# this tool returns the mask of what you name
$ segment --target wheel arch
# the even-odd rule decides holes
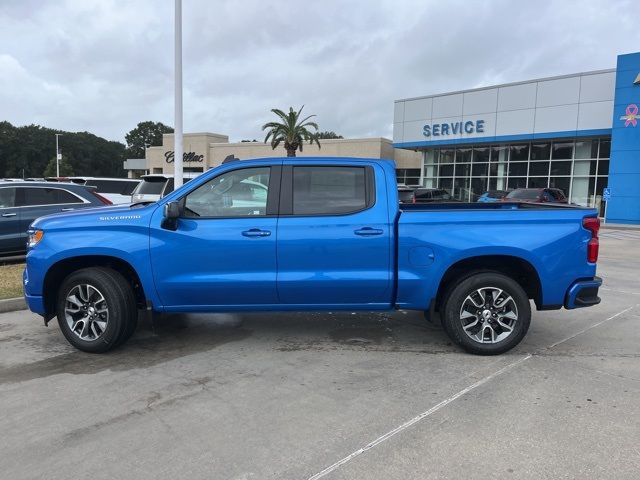
[[[59,287],[67,276],[76,271],[84,268],[97,267],[109,268],[118,272],[128,281],[132,288],[138,307],[143,309],[146,305],[147,299],[141,279],[136,271],[129,262],[117,257],[106,255],[85,255],[67,258],[60,260],[54,264],[48,269],[43,282],[43,298],[44,304],[47,314],[51,315],[55,314],[56,306],[56,299]]]
[[[530,262],[521,257],[510,255],[481,255],[461,259],[450,266],[443,275],[436,295],[435,309],[439,311],[447,294],[456,284],[474,274],[484,272],[495,272],[503,274],[515,280],[523,289],[529,298],[533,299],[538,309],[542,308],[542,286],[538,272]]]

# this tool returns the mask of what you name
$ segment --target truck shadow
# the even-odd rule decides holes
[[[171,314],[155,316],[152,322],[147,315],[141,315],[137,331],[127,343],[109,353],[98,355],[76,351],[69,345],[67,352],[34,362],[0,370],[0,383],[11,383],[62,374],[96,374],[103,371],[124,371],[149,367],[190,355],[214,350],[224,345],[235,342],[238,349],[249,351],[266,350],[284,355],[294,352],[352,350],[390,352],[410,352],[432,354],[459,351],[450,342],[440,327],[426,322],[420,313],[408,312],[352,314],[345,313],[305,313],[231,314]],[[51,345],[55,342],[66,342],[58,331],[58,335],[46,335],[45,343]],[[35,337],[28,341],[31,346],[46,349]]]

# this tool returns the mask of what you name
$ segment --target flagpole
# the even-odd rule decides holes
[[[175,42],[174,46],[175,56],[174,64],[175,76],[175,82],[174,143],[174,184],[176,189],[183,185],[183,121],[182,76],[182,0],[175,0]]]

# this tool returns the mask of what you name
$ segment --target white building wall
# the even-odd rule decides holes
[[[452,93],[396,101],[394,107],[394,144],[472,139],[489,139],[502,136],[525,135],[565,132],[570,136],[581,130],[611,129],[615,83],[615,70],[606,70],[531,81]],[[484,132],[465,133],[464,131],[453,134],[426,137],[423,133],[424,125],[464,122],[484,119]]]

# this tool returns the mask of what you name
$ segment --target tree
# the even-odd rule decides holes
[[[303,151],[303,143],[308,140],[310,144],[316,143],[320,149],[317,131],[319,126],[314,122],[308,121],[316,115],[310,115],[300,121],[300,115],[304,107],[304,105],[296,113],[291,106],[288,114],[285,114],[282,110],[276,109],[270,110],[280,118],[281,122],[269,122],[262,126],[262,130],[269,130],[265,138],[265,143],[270,140],[273,150],[283,141],[288,157],[295,157],[297,150]],[[315,132],[308,130],[313,128]]]
[[[74,174],[73,168],[64,158],[59,161],[59,172],[61,177],[66,177],[75,175]],[[43,177],[53,177],[57,176],[56,159],[54,156],[49,162],[46,167],[43,173]]]
[[[319,139],[343,139],[344,137],[332,131],[323,131],[317,134]]]
[[[157,146],[162,145],[162,138],[164,133],[174,133],[173,128],[160,122],[145,121],[138,123],[136,127],[126,134],[125,137],[127,144],[127,155],[130,158],[144,158],[145,154],[145,149],[150,146]]]
[[[55,153],[55,133],[62,134],[59,145],[65,161],[73,170],[76,175],[86,175],[112,177],[124,177],[123,161],[125,160],[125,145],[120,142],[107,140],[87,132],[69,132],[51,129],[37,125],[29,125],[16,127],[7,122],[0,122],[0,177],[39,177],[47,167],[51,158]]]

